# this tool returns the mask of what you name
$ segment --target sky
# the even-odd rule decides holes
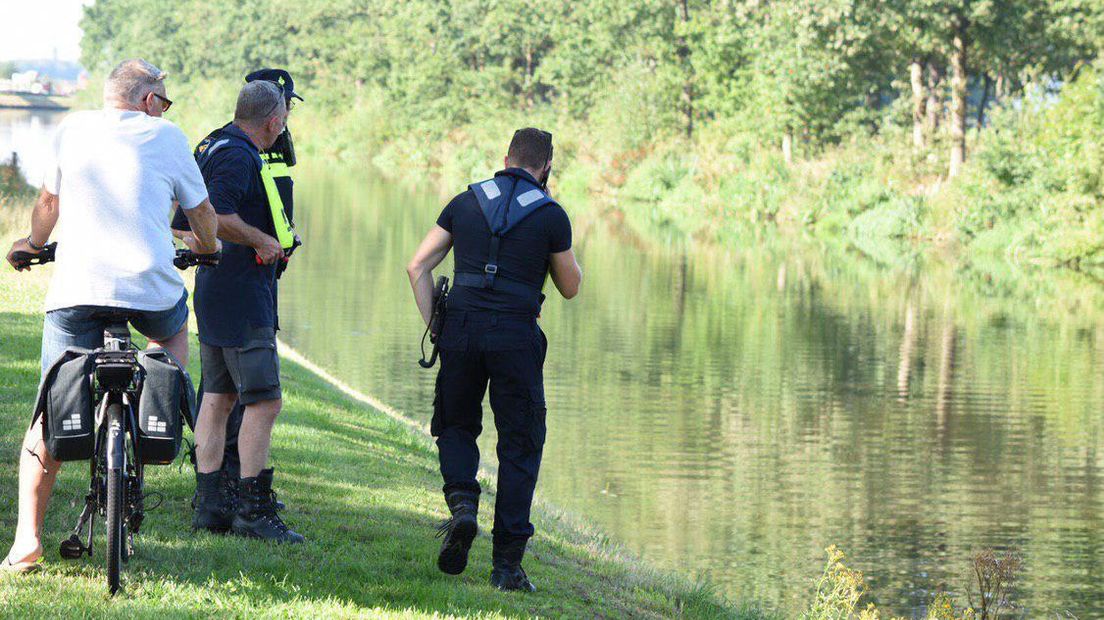
[[[0,0],[0,60],[52,58],[56,52],[59,60],[79,60],[81,31],[78,24],[82,14],[82,6],[92,4],[92,0]]]

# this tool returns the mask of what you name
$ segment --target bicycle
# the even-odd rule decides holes
[[[97,514],[105,519],[106,531],[108,588],[113,596],[120,588],[122,565],[128,562],[135,550],[134,537],[138,534],[145,516],[144,469],[137,404],[144,379],[144,370],[138,359],[138,348],[132,344],[128,323],[134,314],[125,310],[106,310],[92,316],[106,322],[103,347],[90,353],[95,400],[94,442],[90,464],[91,479],[83,510],[71,535],[59,544],[59,553],[65,559],[77,559],[86,554],[92,556],[95,518]],[[182,249],[177,251],[173,264],[180,270],[199,265],[217,266],[220,253],[203,255]],[[18,252],[13,257],[17,267],[45,264],[54,260],[56,249],[55,242],[38,254]],[[81,532],[87,528],[87,544],[81,540]]]

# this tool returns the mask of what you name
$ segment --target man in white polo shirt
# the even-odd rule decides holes
[[[187,364],[187,292],[172,263],[175,254],[169,223],[174,201],[185,211],[193,234],[184,240],[197,253],[218,252],[217,219],[184,133],[160,115],[172,104],[165,91],[164,73],[148,62],[138,59],[121,62],[111,73],[104,86],[104,109],[73,113],[60,124],[51,151],[52,158],[32,218],[30,235],[14,243],[8,261],[16,251],[39,253],[52,235],[58,243],[54,273],[47,296],[41,358],[43,373],[70,346],[93,348],[103,345],[104,320],[95,316],[105,308],[130,310],[132,326],[150,339],[151,345],[165,347],[183,364]],[[29,427],[21,451],[19,482],[19,515],[14,545],[0,564],[0,572],[35,570],[42,555],[41,532],[46,506],[60,465],[45,448],[40,423]]]

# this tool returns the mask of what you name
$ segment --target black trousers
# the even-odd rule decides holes
[[[480,456],[476,441],[482,430],[482,401],[489,386],[491,406],[498,435],[498,490],[495,506],[493,536],[496,545],[529,539],[535,531],[529,517],[546,435],[546,409],[543,385],[543,365],[547,349],[547,340],[534,319],[482,313],[453,313],[447,316],[439,341],[441,365],[437,378],[431,433],[436,436],[445,495],[460,490],[480,492],[476,477]]]

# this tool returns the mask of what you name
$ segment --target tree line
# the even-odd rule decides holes
[[[98,71],[126,56],[142,55],[186,81],[236,75],[261,65],[288,67],[322,105],[339,106],[351,93],[369,91],[396,110],[396,128],[449,127],[501,111],[545,109],[583,119],[599,108],[618,110],[630,97],[648,113],[624,121],[647,124],[649,134],[694,138],[703,124],[721,121],[752,131],[779,148],[790,162],[798,145],[814,149],[862,132],[877,132],[887,123],[911,123],[910,141],[917,150],[947,143],[950,176],[956,175],[965,161],[968,127],[984,127],[987,110],[995,104],[1020,101],[1029,90],[1055,90],[1095,57],[1104,41],[1104,5],[1097,0],[587,0],[410,0],[398,3],[380,0],[260,0],[239,5],[182,0],[169,4],[147,0],[100,0],[84,10],[83,63]]]

